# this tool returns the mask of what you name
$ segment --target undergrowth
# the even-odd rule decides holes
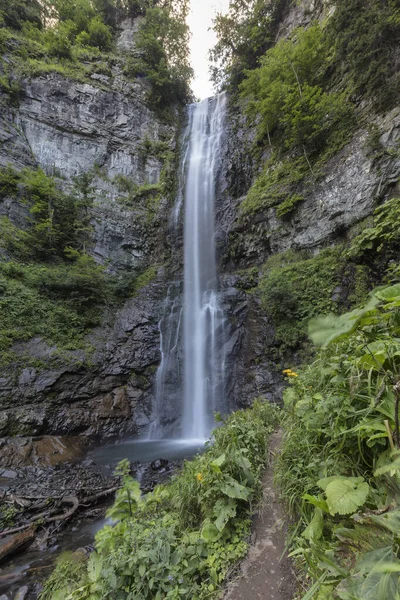
[[[400,284],[375,290],[366,306],[338,317],[330,316],[318,318],[310,322],[309,331],[314,343],[322,347],[315,361],[290,378],[291,386],[284,392],[285,410],[285,434],[276,476],[291,513],[297,518],[289,540],[292,555],[313,583],[303,600],[398,600],[400,564],[400,436],[398,416],[400,399]]]
[[[100,324],[106,308],[136,294],[156,277],[157,269],[153,266],[133,274],[111,275],[88,254],[93,244],[93,232],[92,209],[94,200],[93,175],[88,172],[74,179],[71,192],[67,194],[61,190],[56,179],[47,175],[40,169],[26,168],[18,172],[10,166],[0,169],[0,203],[6,198],[12,198],[18,202],[25,220],[18,226],[10,221],[6,216],[0,217],[0,367],[19,360],[12,349],[13,343],[27,341],[34,337],[42,338],[58,352],[89,348],[84,337],[92,328]]]
[[[115,503],[108,514],[117,523],[113,526],[107,526],[96,535],[95,551],[91,554],[84,572],[77,573],[76,559],[72,558],[70,570],[65,568],[65,558],[57,567],[45,585],[40,600],[98,600],[108,598],[144,600],[190,598],[194,600],[204,600],[216,597],[230,567],[247,553],[252,508],[260,496],[261,479],[267,456],[269,435],[277,425],[278,409],[268,403],[257,401],[252,409],[237,412],[227,418],[223,425],[214,431],[213,444],[208,446],[204,454],[184,463],[182,471],[167,484],[158,485],[152,493],[141,497],[138,483],[129,476],[129,463],[125,460],[119,467],[119,472],[123,477],[123,485],[117,494]],[[78,574],[74,582],[71,576],[71,570]]]
[[[342,312],[349,306],[360,302],[367,296],[367,273],[365,267],[352,265],[346,258],[345,250],[341,245],[333,248],[328,248],[313,256],[306,251],[298,252],[290,251],[272,256],[264,265],[257,292],[261,298],[262,306],[275,325],[275,337],[279,345],[280,356],[284,356],[289,352],[303,347],[303,360],[307,354],[307,332],[308,322],[311,317],[327,311]]]
[[[255,154],[267,157],[246,197],[241,204],[240,220],[245,223],[252,214],[274,207],[276,216],[280,219],[290,218],[303,198],[326,172],[326,163],[349,143],[360,121],[367,115],[372,124],[376,113],[396,106],[400,85],[396,54],[400,37],[400,12],[396,0],[335,0],[332,14],[322,22],[314,21],[309,26],[296,28],[288,38],[281,39],[263,54],[257,67],[245,70],[241,75],[240,96],[250,125],[256,129]],[[257,2],[253,7],[254,14],[258,11]]]
[[[361,224],[358,234],[348,244],[325,249],[314,255],[306,251],[289,251],[271,256],[263,266],[256,292],[260,297],[263,308],[274,324],[278,358],[285,358],[295,351],[299,353],[298,357],[302,360],[309,358],[311,349],[307,336],[308,320],[321,313],[330,312],[339,314],[364,302],[374,285],[381,282],[388,283],[399,281],[399,265],[397,259],[400,252],[400,199],[392,198],[376,208],[375,212],[365,223]]]

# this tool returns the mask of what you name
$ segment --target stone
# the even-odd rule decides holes
[[[25,585],[18,590],[14,598],[14,600],[24,600],[27,598],[29,591],[29,590],[28,586]]]
[[[161,469],[165,469],[167,466],[169,461],[165,459],[159,458],[161,459],[157,459],[151,462],[151,469],[154,471],[160,471]]]
[[[16,471],[12,470],[5,469],[1,471],[0,472],[0,477],[1,477],[9,479],[15,479],[18,477],[18,473]]]

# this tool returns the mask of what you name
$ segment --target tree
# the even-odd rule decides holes
[[[37,0],[2,0],[0,8],[0,27],[3,20],[5,25],[13,29],[20,30],[25,22],[29,22],[33,23],[40,28],[42,28],[42,8],[41,3]]]
[[[307,155],[321,150],[326,142],[328,134],[337,122],[346,118],[349,109],[343,94],[325,92],[321,84],[327,62],[328,48],[325,33],[317,22],[306,30],[302,29],[295,31],[291,40],[281,40],[262,57],[259,68],[249,72],[247,78],[241,85],[242,97],[247,101],[247,113],[253,116],[260,115],[261,119],[258,129],[259,138],[269,137],[279,127],[287,148],[298,148]]]
[[[387,108],[397,103],[400,90],[400,81],[397,54],[400,41],[400,6],[398,0],[335,0],[335,10],[331,19],[329,29],[330,41],[336,52],[336,65],[338,69],[338,78],[346,80],[353,89],[353,93],[359,97],[368,96],[381,108]]]
[[[189,31],[186,21],[188,9],[188,0],[179,0],[175,2],[164,2],[157,6],[153,6],[146,11],[146,17],[139,30],[137,46],[141,53],[141,59],[139,67],[152,83],[152,100],[157,104],[164,102],[169,103],[185,103],[191,99],[191,94],[189,84],[193,72],[189,62],[189,52],[188,48],[189,36]]]
[[[231,0],[228,14],[219,13],[214,21],[214,30],[218,40],[216,46],[210,51],[210,57],[213,64],[211,71],[213,82],[219,85],[229,83],[233,86],[238,84],[243,79],[245,70],[256,68],[258,64],[258,60],[274,42],[276,27],[291,0]]]

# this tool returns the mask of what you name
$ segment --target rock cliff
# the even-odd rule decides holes
[[[122,175],[136,186],[159,184],[164,161],[144,148],[161,143],[174,153],[177,133],[176,119],[167,125],[147,104],[147,84],[139,80],[130,83],[123,77],[120,64],[116,64],[108,76],[94,73],[92,83],[79,83],[56,72],[23,79],[19,105],[14,107],[4,100],[0,116],[0,166],[10,165],[20,170],[26,167],[39,167],[56,178],[58,185],[65,190],[71,189],[74,177],[91,172],[95,201],[90,215],[94,231],[90,252],[97,262],[104,265],[108,272],[125,276],[142,273],[151,266],[159,276],[153,284],[138,292],[136,297],[127,301],[115,314],[105,311],[102,326],[94,330],[87,341],[92,347],[89,362],[82,351],[65,352],[65,360],[51,367],[54,349],[38,338],[15,344],[13,349],[29,366],[9,365],[1,373],[0,398],[1,412],[0,435],[41,435],[45,433],[63,434],[77,432],[89,435],[118,435],[135,432],[148,422],[151,411],[154,374],[159,358],[159,335],[157,325],[165,290],[163,265],[167,259],[166,237],[168,228],[169,200],[163,196],[151,215],[142,202],[130,203],[117,182]],[[29,214],[25,204],[6,196],[0,203],[0,215],[8,216],[14,224],[24,228]],[[129,19],[124,23],[119,44],[122,48],[133,35]],[[31,366],[36,360],[40,367]]]

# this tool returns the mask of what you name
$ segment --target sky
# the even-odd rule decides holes
[[[216,39],[213,31],[209,30],[212,25],[212,20],[217,12],[226,12],[229,5],[229,0],[191,0],[191,9],[188,18],[188,23],[192,33],[191,43],[190,41],[191,60],[195,75],[192,86],[195,96],[201,100],[214,94],[213,87],[209,77],[209,67],[208,52],[214,46]]]

